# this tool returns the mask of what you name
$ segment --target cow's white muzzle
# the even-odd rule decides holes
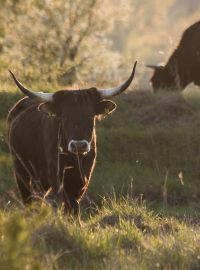
[[[90,150],[90,143],[88,141],[84,140],[71,140],[68,144],[68,152],[75,154],[85,154],[89,152]]]

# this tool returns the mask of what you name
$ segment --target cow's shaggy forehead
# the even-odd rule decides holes
[[[89,88],[91,89],[75,90],[61,90],[56,92],[53,96],[55,102],[67,101],[78,102],[84,101],[87,102],[96,102],[100,101],[101,98],[99,93],[96,88]]]

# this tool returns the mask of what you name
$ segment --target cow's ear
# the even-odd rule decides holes
[[[117,106],[116,103],[112,102],[114,101],[106,100],[102,100],[104,101],[99,102],[96,107],[96,115],[104,115],[104,116],[111,113],[115,110]]]
[[[46,102],[39,104],[38,109],[38,110],[43,113],[44,113],[49,116],[53,116],[52,117],[57,115],[56,111],[55,106],[52,102]]]

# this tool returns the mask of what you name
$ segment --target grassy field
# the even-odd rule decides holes
[[[63,217],[59,212],[55,213],[45,205],[36,205],[29,209],[25,209],[18,207],[7,209],[1,212],[0,226],[1,230],[1,238],[0,245],[1,249],[0,264],[1,269],[69,269],[178,269],[200,269],[200,249],[199,245],[200,237],[200,229],[198,225],[191,223],[189,219],[180,221],[172,217],[166,217],[160,213],[159,215],[154,213],[146,208],[145,204],[137,203],[129,198],[117,200],[112,198],[108,198],[103,201],[101,208],[94,208],[90,209],[90,214],[84,214],[82,218],[83,222],[83,227],[78,226],[75,221]]]
[[[118,108],[116,112],[97,124],[98,148],[98,156],[95,171],[88,191],[82,203],[82,227],[78,226],[76,221],[62,216],[61,210],[55,213],[51,208],[42,201],[27,209],[22,206],[12,173],[12,165],[8,151],[6,135],[6,116],[9,109],[20,96],[17,92],[0,92],[0,232],[0,269],[120,269],[200,269],[200,165],[200,92],[194,90],[178,94],[166,94],[154,95],[148,92],[132,92],[115,99]]]

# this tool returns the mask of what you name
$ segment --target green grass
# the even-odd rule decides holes
[[[2,211],[0,221],[1,234],[0,243],[1,250],[0,259],[0,269],[109,269],[199,269],[200,265],[200,249],[199,245],[200,237],[200,228],[190,223],[179,221],[174,218],[161,217],[146,208],[144,203],[138,203],[129,198],[117,200],[109,198],[105,198],[101,208],[95,208],[92,215],[84,215],[82,227],[78,226],[76,221],[70,220],[65,217],[59,212],[55,213],[51,209],[44,205],[35,205],[29,209],[20,208],[15,206],[12,210]]]
[[[0,221],[0,269],[59,269],[173,269],[200,269],[200,226],[200,209],[199,205],[200,191],[200,93],[196,92],[177,94],[165,94],[155,95],[148,93],[131,93],[115,99],[119,109],[97,125],[98,158],[93,177],[81,209],[83,227],[79,226],[77,221],[63,216],[61,210],[55,212],[42,202],[36,203],[33,207],[24,209],[22,205],[12,173],[12,164],[8,148],[6,134],[6,115],[13,104],[19,99],[20,95],[16,92],[0,92]]]
[[[95,189],[100,193],[111,192],[113,188],[125,195],[132,185],[132,193],[136,196],[143,194],[147,200],[161,202],[163,199],[163,190],[164,182],[167,181],[168,202],[172,204],[185,203],[198,200],[200,188],[200,181],[199,183],[200,171],[199,167],[200,161],[200,149],[199,145],[200,131],[199,127],[200,119],[200,101],[199,96],[191,97],[175,95],[170,96],[166,95],[157,96],[149,95],[135,96],[118,101],[119,105],[118,111],[103,122],[98,125],[98,154],[97,165],[91,186],[91,194],[95,194]],[[181,172],[183,177],[181,182],[179,176]],[[133,99],[136,98],[137,102]]]

